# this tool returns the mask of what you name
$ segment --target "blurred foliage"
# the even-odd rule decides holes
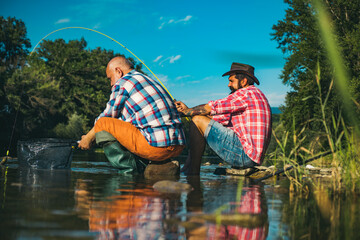
[[[89,130],[90,130],[88,125],[89,121],[86,117],[79,115],[75,113],[70,116],[67,123],[60,123],[55,126],[54,131],[57,137],[65,138],[70,139],[80,140],[82,135],[86,134]]]
[[[279,43],[278,47],[282,50],[286,57],[286,62],[281,75],[284,84],[290,86],[292,90],[287,94],[286,98],[285,105],[281,107],[282,113],[282,120],[285,130],[298,132],[305,127],[303,134],[307,136],[308,141],[317,137],[318,131],[325,131],[324,126],[320,121],[312,121],[312,119],[323,119],[321,107],[317,99],[313,97],[319,95],[315,77],[318,63],[319,63],[321,74],[321,83],[322,96],[326,95],[331,83],[334,79],[334,70],[327,57],[327,52],[325,48],[323,39],[321,38],[316,19],[317,15],[311,3],[311,0],[284,0],[288,5],[286,12],[285,18],[273,26],[272,38]],[[359,14],[360,8],[360,0],[344,0],[340,1],[334,0],[325,0],[324,5],[329,13],[332,20],[332,24],[336,31],[336,38],[342,54],[344,58],[345,65],[350,76],[349,89],[349,94],[352,95],[354,101],[359,102],[360,98],[360,22]],[[331,124],[332,116],[343,116],[347,126],[349,125],[349,117],[345,114],[340,113],[344,110],[343,100],[338,91],[332,91],[327,100],[325,112],[327,114],[326,118],[329,122],[326,124]],[[287,151],[291,151],[293,144],[288,144]],[[324,142],[326,148],[327,139],[319,139]],[[359,116],[359,112],[353,112],[352,114]],[[292,128],[294,123],[295,129]]]

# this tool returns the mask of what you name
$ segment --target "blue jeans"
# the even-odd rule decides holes
[[[248,157],[243,148],[239,138],[234,131],[230,129],[225,127],[219,123],[213,120],[211,120],[205,131],[204,136],[208,144],[219,157],[229,164],[231,164],[233,167],[246,168],[257,166],[257,164]]]

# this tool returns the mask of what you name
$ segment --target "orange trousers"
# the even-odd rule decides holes
[[[185,147],[184,145],[177,145],[165,147],[156,147],[152,146],[148,143],[146,139],[137,128],[130,123],[115,118],[103,117],[96,122],[95,127],[95,132],[106,131],[113,135],[119,142],[120,144],[131,152],[140,157],[153,161],[161,161],[178,156],[182,152]]]

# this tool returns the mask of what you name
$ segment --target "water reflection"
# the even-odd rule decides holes
[[[194,189],[186,195],[182,194],[165,194],[157,192],[149,185],[142,181],[122,177],[124,178],[110,178],[102,188],[103,192],[97,197],[93,182],[79,179],[76,183],[75,198],[78,215],[89,222],[89,231],[98,233],[97,239],[235,239],[265,239],[268,232],[267,209],[265,194],[262,186],[245,185],[243,189],[243,195],[240,202],[235,202],[234,191],[217,197],[216,202],[220,206],[225,204],[229,206],[220,213],[228,217],[219,224],[215,223],[216,218],[213,207],[211,212],[207,213],[205,204],[204,191],[208,185],[204,186],[200,177],[188,177],[186,180]],[[230,181],[215,180],[219,183],[212,183],[210,187],[221,188],[224,183],[237,189],[237,185]]]
[[[63,231],[63,229],[69,229],[67,225],[69,221],[70,212],[73,210],[69,207],[73,201],[73,195],[71,183],[71,170],[47,170],[13,169],[9,168],[7,177],[4,182],[3,203],[0,213],[0,239],[27,239],[35,237],[38,239],[45,239],[49,232],[52,232],[52,236],[68,236],[72,233],[68,231]],[[76,219],[71,219],[71,223],[77,223]]]
[[[268,232],[269,226],[267,214],[267,207],[265,193],[263,187],[258,185],[253,186],[247,185],[243,187],[243,193],[240,202],[232,201],[235,194],[230,195],[226,194],[217,196],[216,202],[223,204],[219,208],[211,213],[206,213],[199,203],[200,203],[202,198],[198,196],[199,192],[194,194],[194,198],[191,198],[191,194],[189,194],[189,200],[193,199],[197,199],[197,201],[188,201],[188,209],[193,213],[199,213],[190,218],[188,222],[185,226],[187,230],[186,233],[187,239],[266,239]],[[212,187],[217,186],[221,189],[221,184],[217,184],[211,183]],[[193,178],[191,182],[195,182]]]
[[[240,203],[231,203],[230,210],[225,213],[232,214],[238,214],[240,215],[238,220],[239,225],[234,225],[232,224],[219,226],[214,224],[210,224],[208,233],[209,239],[266,239],[268,233],[268,229],[269,225],[267,219],[267,208],[265,194],[262,186],[254,186],[244,187],[243,190],[245,193],[242,197]],[[243,218],[243,221],[240,220]]]
[[[91,183],[80,181],[76,184],[76,190],[75,194],[76,202],[76,208],[82,218],[88,218],[90,231],[98,233],[97,239],[163,239],[176,238],[179,236],[178,229],[172,225],[167,225],[166,220],[175,217],[176,211],[179,207],[179,195],[173,195],[165,196],[155,191],[149,186],[145,185],[134,188],[128,183],[132,181],[122,179],[123,183],[114,191],[118,193],[101,199],[97,199],[91,196]],[[104,188],[112,189],[112,186],[104,186]]]
[[[1,168],[0,175],[0,239],[150,239],[244,239],[248,238],[261,239],[359,239],[360,203],[358,195],[332,195],[330,191],[314,191],[306,197],[289,193],[287,182],[266,183],[265,187],[257,185],[252,185],[244,180],[241,202],[236,204],[236,196],[239,177],[213,175],[216,165],[204,166],[200,177],[188,177],[181,175],[176,181],[192,184],[193,190],[187,194],[160,194],[152,189],[153,182],[140,177],[127,177],[117,174],[106,161],[87,155],[83,158],[75,158],[71,171],[27,170],[19,169],[16,163],[10,161],[8,165]],[[221,223],[215,223],[217,211],[234,218],[221,219]]]
[[[43,210],[56,208],[61,209],[65,206],[63,201],[59,200],[58,192],[62,192],[62,197],[67,198],[72,198],[72,193],[73,192],[69,191],[71,184],[71,170],[47,170],[25,169],[20,168],[18,173],[19,175],[19,192],[26,198],[27,202],[26,206],[32,209],[36,209],[39,208]]]

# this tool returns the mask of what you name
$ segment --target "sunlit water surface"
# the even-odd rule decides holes
[[[248,179],[231,176],[221,176],[213,174],[218,165],[214,159],[208,160],[214,164],[203,166],[200,177],[188,177],[182,174],[176,181],[190,184],[194,188],[190,193],[166,194],[155,191],[151,186],[160,179],[147,180],[140,176],[123,176],[110,166],[102,153],[81,153],[77,152],[74,156],[71,170],[21,170],[14,159],[1,168],[0,195],[0,239],[360,239],[359,199],[355,196],[339,197],[332,197],[325,192],[317,192],[306,197],[295,197],[288,192],[287,182],[278,183],[272,180],[259,185],[252,184]],[[236,221],[229,221],[213,218],[218,213],[241,217]],[[241,190],[241,199],[239,199],[239,181],[243,182]],[[206,220],[204,216],[211,217]]]

